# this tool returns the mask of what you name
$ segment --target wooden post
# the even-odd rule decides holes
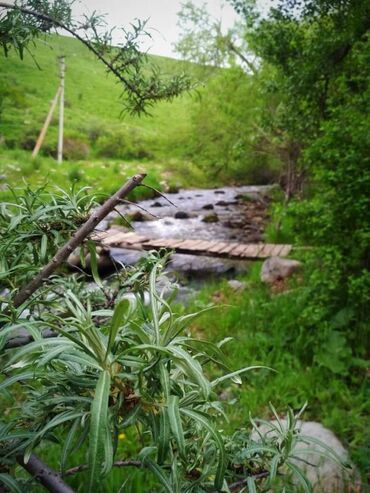
[[[60,94],[61,88],[59,87],[55,96],[51,103],[50,109],[43,126],[38,137],[34,148],[32,154],[32,158],[36,157],[40,149],[45,137],[48,128],[58,100]]]
[[[65,76],[65,58],[66,57],[62,56],[59,58],[60,62],[60,94],[59,117],[58,141],[58,151],[57,156],[58,164],[61,164],[63,159],[63,138],[64,116],[64,94],[65,86],[64,82]]]

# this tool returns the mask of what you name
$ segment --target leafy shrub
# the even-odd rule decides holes
[[[14,195],[15,202],[2,205],[0,217],[0,253],[11,252],[7,257],[1,255],[1,284],[10,291],[0,301],[2,305],[0,341],[4,378],[0,383],[4,404],[13,408],[11,413],[5,412],[0,427],[0,461],[2,469],[10,472],[16,459],[24,456],[26,462],[33,452],[52,442],[61,442],[59,469],[65,474],[76,451],[80,449],[87,458],[86,473],[83,480],[88,492],[102,490],[102,482],[114,466],[119,436],[124,432],[134,437],[127,466],[138,465],[147,470],[158,491],[199,492],[226,489],[225,481],[241,480],[253,493],[258,485],[263,492],[274,484],[290,480],[292,447],[300,438],[295,429],[296,416],[289,412],[289,427],[276,438],[256,444],[244,430],[229,438],[221,431],[219,421],[224,414],[216,392],[218,386],[229,379],[240,385],[240,375],[259,366],[232,371],[222,349],[228,338],[217,344],[187,335],[187,325],[201,314],[176,315],[163,295],[169,282],[162,273],[162,289],[158,289],[157,279],[167,260],[153,253],[135,269],[125,269],[109,282],[104,282],[98,277],[96,251],[92,243],[82,246],[82,256],[86,247],[90,253],[92,274],[96,283],[95,290],[77,276],[65,277],[60,271],[20,307],[11,306],[12,296],[19,286],[32,279],[41,266],[71,234],[76,223],[80,224],[95,203],[84,191],[67,193],[59,191],[55,196],[49,196],[41,189],[34,192],[27,190],[24,196]],[[7,347],[8,337],[21,327],[32,339],[20,347]],[[217,366],[217,375],[211,379],[205,371],[210,364]],[[44,338],[44,330],[52,329],[54,337]],[[309,488],[301,473],[294,471],[299,480]],[[11,476],[0,475],[0,480],[10,482]],[[253,476],[262,469],[263,473],[256,481]],[[19,476],[16,486],[23,484]]]
[[[100,137],[97,142],[98,155],[102,157],[125,159],[143,159],[152,157],[151,153],[146,149],[146,145],[140,134],[135,130],[123,131],[111,132]]]
[[[69,137],[65,137],[64,139],[63,152],[63,156],[68,160],[81,160],[85,159],[89,156],[90,152],[90,148],[88,144],[84,141],[80,139]]]

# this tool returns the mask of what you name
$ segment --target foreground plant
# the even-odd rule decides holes
[[[152,486],[150,491],[186,492],[228,491],[245,485],[250,492],[263,491],[294,473],[300,475],[288,462],[295,442],[300,438],[294,431],[295,418],[292,414],[288,430],[280,430],[280,440],[264,438],[259,444],[243,431],[227,438],[220,428],[224,413],[216,390],[228,379],[239,385],[241,374],[260,367],[252,366],[233,371],[221,349],[229,339],[216,343],[197,339],[187,332],[189,325],[201,312],[177,317],[165,296],[171,287],[163,272],[167,258],[154,253],[134,269],[121,271],[112,279],[101,281],[96,268],[96,251],[90,244],[91,265],[96,284],[92,289],[82,276],[66,276],[60,271],[42,287],[41,296],[34,295],[9,316],[9,294],[3,297],[3,326],[0,332],[1,354],[4,378],[0,384],[0,389],[4,403],[4,418],[0,427],[0,464],[5,473],[0,475],[0,480],[17,492],[29,483],[13,473],[16,461],[32,473],[52,492],[72,491],[62,479],[86,470],[86,491],[102,491],[104,478],[108,476],[114,466],[126,468],[121,481],[123,489],[135,470],[147,471],[145,478]],[[41,253],[49,245],[48,255],[54,255],[59,245],[55,235],[36,233],[41,224],[27,218],[17,198],[15,207],[8,204],[2,212],[2,242],[10,253],[11,237],[16,243],[19,232],[34,240],[31,247],[21,250],[20,258],[10,255],[4,282],[11,289],[29,278],[26,265],[45,257]],[[60,451],[58,473],[33,472],[37,453],[50,443],[58,443]],[[20,328],[30,334],[31,342],[17,347],[9,343],[9,337]],[[71,194],[68,203],[74,203],[76,218],[90,202],[76,200],[79,195]],[[124,433],[131,437],[131,446],[123,455],[118,442]],[[65,206],[49,206],[50,210],[64,218]],[[77,450],[86,458],[86,463],[72,463]],[[29,210],[31,217],[39,202],[35,199]],[[310,489],[308,482],[300,480],[306,491]],[[30,190],[24,199],[26,203],[32,195]],[[219,376],[211,379],[216,367]],[[54,473],[56,482],[47,482]],[[24,269],[13,269],[19,263]]]

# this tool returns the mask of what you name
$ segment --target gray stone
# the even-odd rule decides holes
[[[140,211],[134,211],[129,217],[131,221],[135,222],[139,222],[152,221],[155,219],[150,215]]]
[[[302,265],[299,261],[295,260],[287,259],[279,257],[271,257],[263,262],[261,273],[261,281],[270,284],[275,282],[281,280],[288,278],[301,269]]]
[[[208,223],[214,223],[219,221],[219,218],[217,214],[215,213],[210,213],[212,214],[205,215],[202,219],[203,222]]]
[[[183,211],[177,211],[174,216],[177,219],[187,219],[189,218],[189,214],[187,212]]]
[[[332,431],[324,427],[321,423],[298,421],[296,426],[300,434],[317,440],[323,444],[323,446],[313,442],[307,443],[299,441],[294,445],[291,455],[295,457],[290,459],[303,473],[311,484],[313,489],[313,493],[349,493],[353,491],[361,491],[357,489],[359,478],[356,468],[341,466],[334,458],[330,458],[326,448],[329,447],[337,457],[345,464],[349,464],[349,454]],[[270,438],[277,437],[277,433],[265,425],[259,427],[259,432],[264,436]],[[251,438],[255,441],[261,441],[257,431],[253,431]],[[287,421],[284,419],[280,419],[283,429],[287,429]],[[272,420],[272,424],[279,427],[278,421]],[[295,484],[299,485],[299,481],[295,478],[292,478]]]
[[[228,286],[235,291],[243,291],[246,287],[246,283],[241,281],[232,279],[228,281]]]
[[[203,206],[202,209],[209,210],[215,209],[214,208],[213,204],[207,204]]]

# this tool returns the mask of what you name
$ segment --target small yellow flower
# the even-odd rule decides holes
[[[119,440],[124,440],[126,438],[126,434],[122,432],[122,433],[119,434],[118,437]]]

